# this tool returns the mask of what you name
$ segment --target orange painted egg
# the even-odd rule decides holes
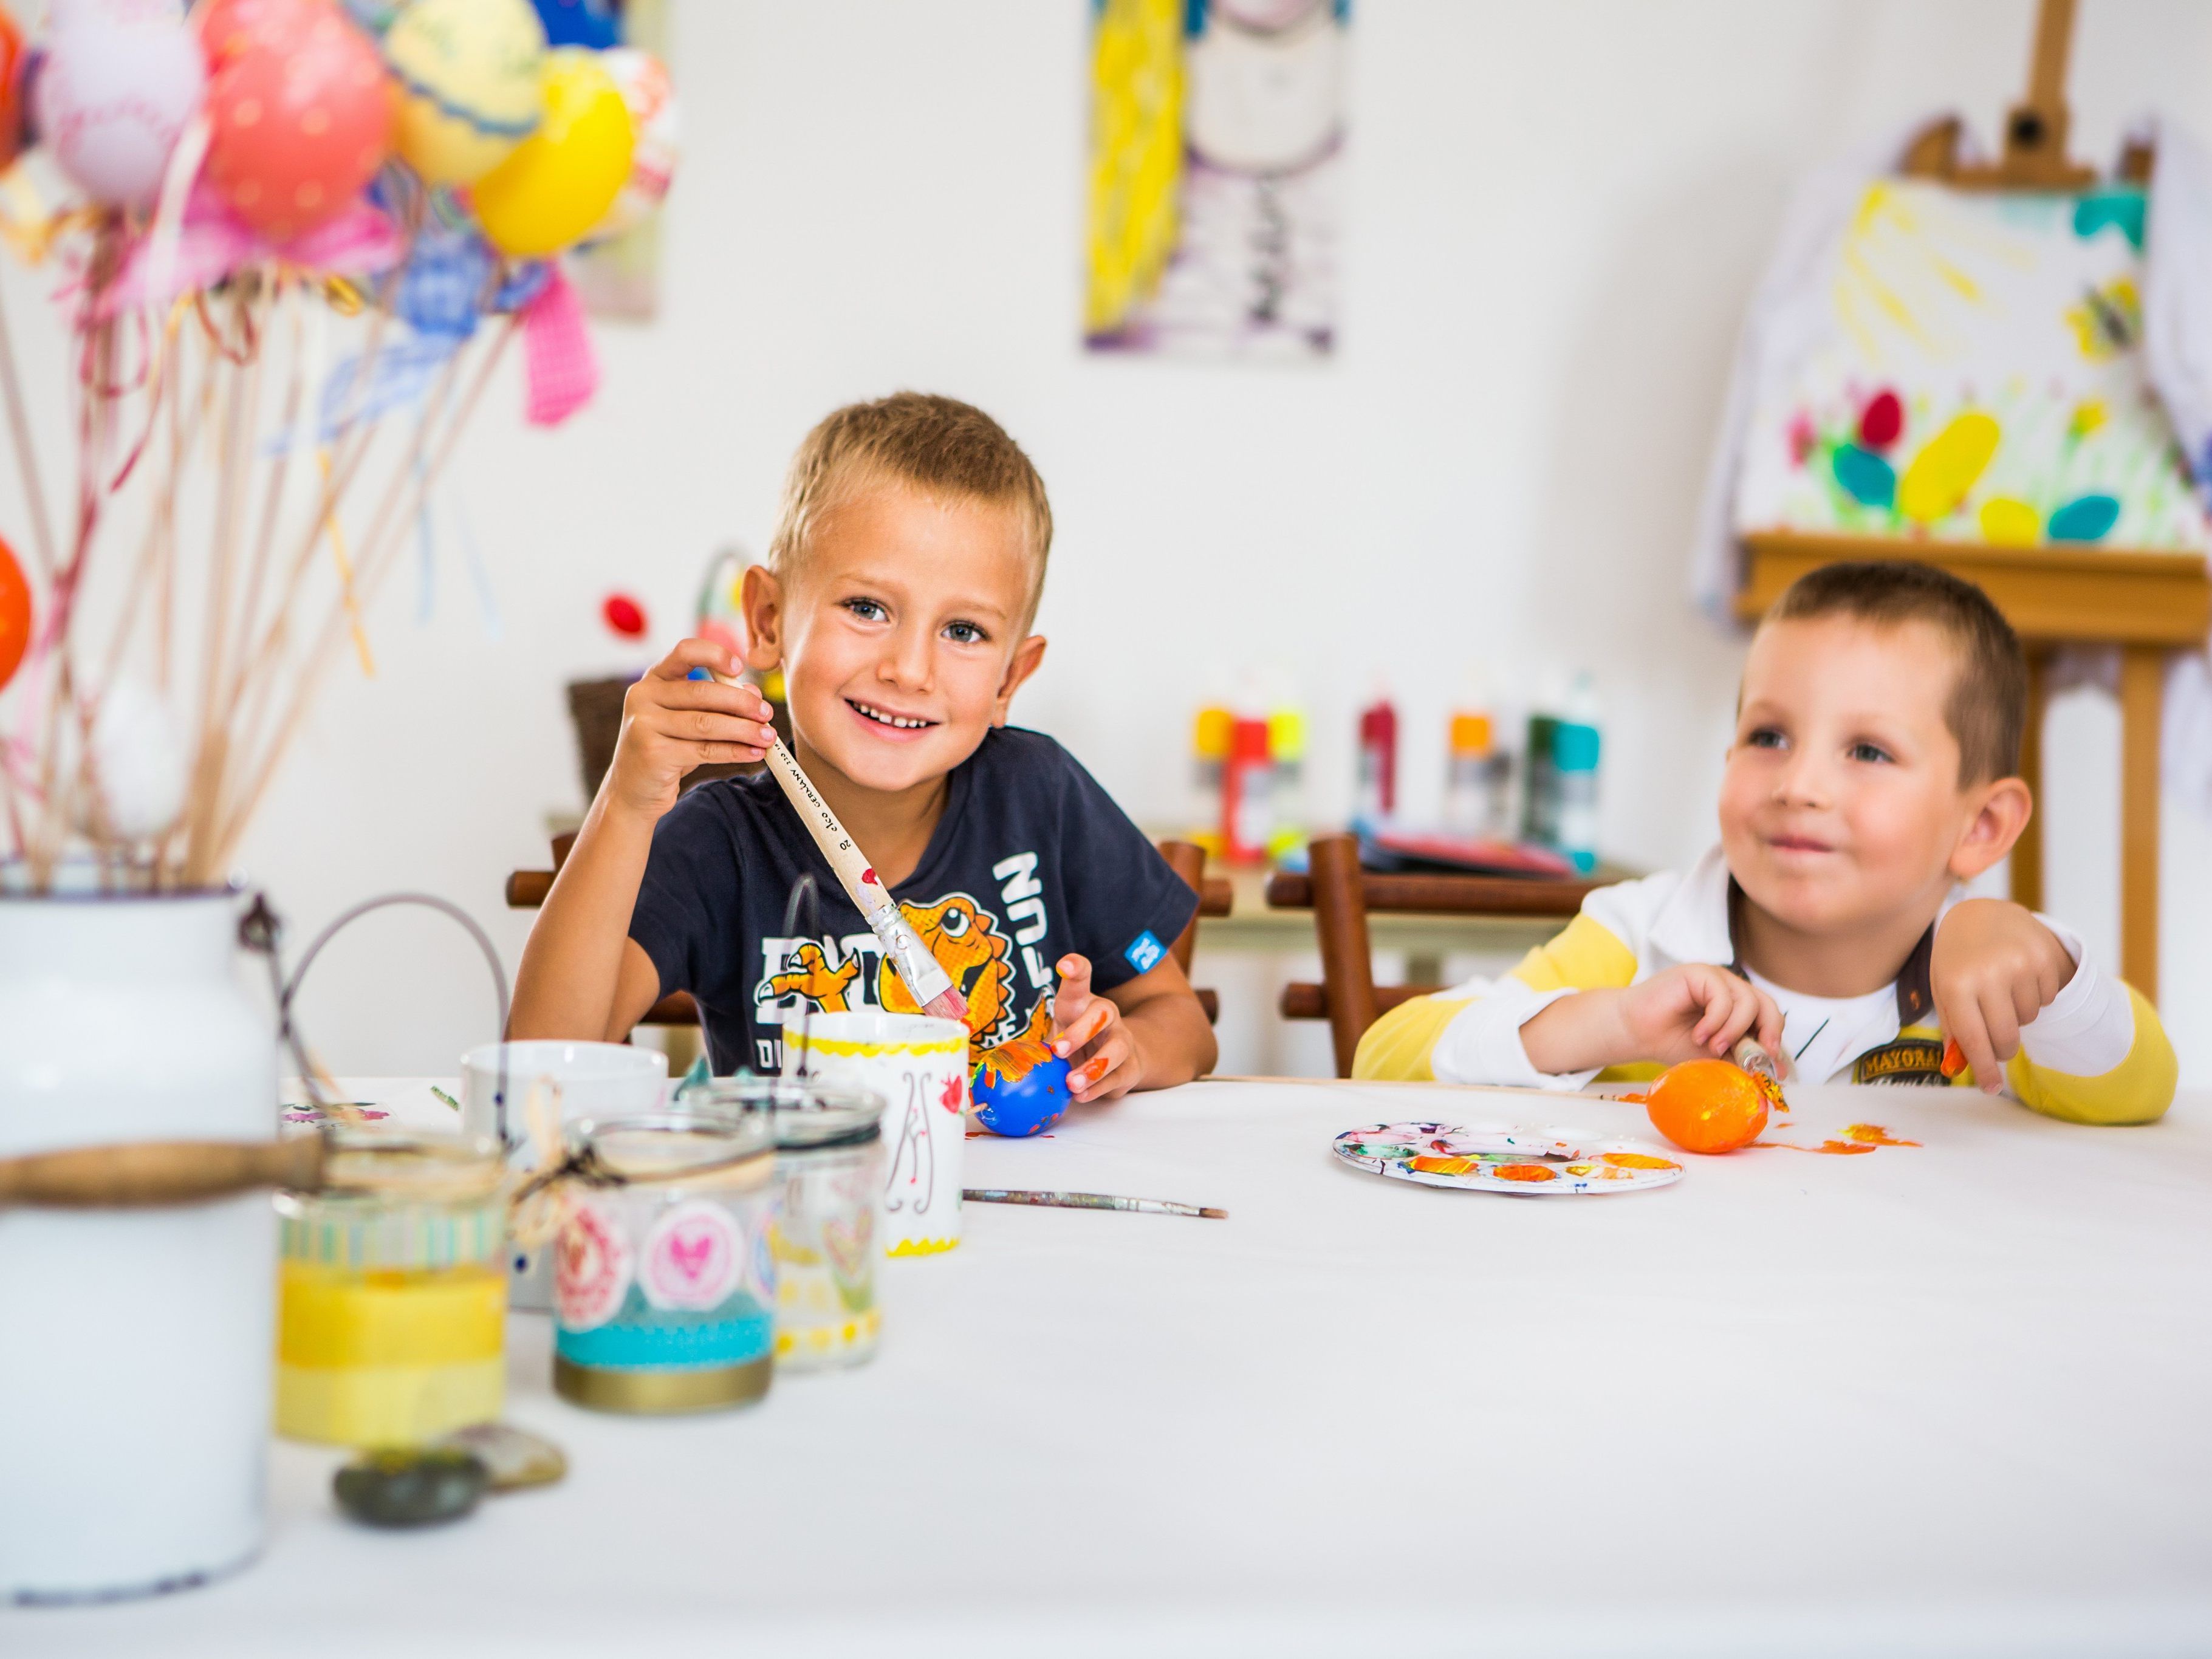
[[[1768,1099],[1758,1079],[1728,1060],[1700,1058],[1674,1066],[1650,1087],[1646,1105],[1650,1122],[1670,1141],[1689,1152],[1722,1154],[1747,1146],[1762,1133],[1768,1121]]]

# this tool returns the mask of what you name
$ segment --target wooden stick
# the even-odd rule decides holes
[[[149,1142],[73,1149],[0,1160],[0,1207],[142,1208],[201,1203],[270,1186],[310,1191],[320,1186],[326,1146],[321,1136],[299,1136],[270,1142]]]
[[[219,844],[225,856],[243,833],[304,717],[319,679],[333,654],[337,633],[349,613],[347,596],[342,594],[329,610],[292,693],[289,709],[261,761],[250,787],[228,820]],[[511,338],[519,329],[519,319],[511,318],[490,349],[441,437],[435,453],[422,469],[409,510],[396,521],[400,532],[412,520],[447,465]],[[372,604],[381,577],[390,562],[386,544],[365,544],[356,564],[357,580],[354,602],[364,610]],[[414,471],[422,452],[419,443],[399,479]],[[386,519],[380,513],[372,538],[381,536]]]
[[[43,575],[51,584],[56,574],[55,550],[51,519],[46,502],[27,416],[23,400],[4,307],[0,307],[0,393],[4,395],[10,435],[29,510],[33,547]]]

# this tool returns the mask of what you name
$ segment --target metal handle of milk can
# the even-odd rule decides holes
[[[495,1102],[497,1135],[503,1147],[509,1145],[505,1113],[508,1083],[506,1036],[509,1012],[508,984],[495,948],[481,927],[457,904],[434,895],[410,892],[391,893],[364,901],[341,913],[313,938],[289,979],[283,975],[281,957],[283,924],[263,892],[256,892],[238,930],[241,946],[267,957],[276,1000],[280,1039],[289,1048],[311,1098],[322,1106],[314,1068],[308,1059],[291,1007],[307,973],[322,951],[341,930],[360,917],[381,908],[412,904],[436,910],[459,923],[477,944],[491,973],[496,995],[499,1066]]]

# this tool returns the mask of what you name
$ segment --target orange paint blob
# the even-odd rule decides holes
[[[1893,1138],[1883,1126],[1868,1124],[1853,1124],[1846,1127],[1844,1136],[1850,1141],[1876,1146],[1918,1147],[1923,1144],[1913,1140]]]
[[[1728,1060],[1699,1058],[1671,1066],[1651,1087],[1646,1108],[1650,1121],[1668,1139],[1690,1152],[1711,1154],[1731,1152],[1752,1143],[1767,1126],[1770,1097],[1759,1080]]]
[[[1644,1154],[1628,1152],[1608,1152],[1601,1155],[1604,1162],[1617,1168],[1636,1170],[1662,1170],[1680,1167],[1672,1161]]]
[[[1555,1172],[1548,1166],[1534,1164],[1503,1164],[1495,1166],[1491,1172],[1495,1179],[1529,1182],[1547,1182],[1556,1178]]]
[[[1417,1172],[1439,1174],[1449,1176],[1462,1176],[1480,1171],[1483,1162],[1479,1158],[1466,1157],[1417,1156],[1408,1160],[1409,1166]]]

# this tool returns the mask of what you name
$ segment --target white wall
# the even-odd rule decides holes
[[[1273,663],[1293,677],[1315,714],[1315,805],[1343,811],[1352,708],[1387,663],[1407,715],[1410,805],[1433,802],[1443,706],[1470,657],[1528,676],[1550,665],[1594,667],[1609,708],[1606,848],[1644,865],[1686,859],[1705,842],[1741,642],[1694,615],[1685,599],[1685,552],[1736,322],[1796,174],[1938,106],[1960,106],[1987,131],[2024,78],[2030,0],[1365,0],[1358,11],[1341,344],[1325,368],[1255,369],[1085,357],[1077,345],[1087,14],[1085,0],[677,0],[672,66],[684,93],[686,156],[667,222],[665,306],[657,325],[602,330],[606,386],[596,407],[554,435],[522,428],[519,385],[498,388],[466,446],[457,486],[494,570],[505,635],[487,641],[458,564],[443,571],[435,618],[418,626],[406,579],[379,606],[380,679],[339,677],[244,859],[304,932],[358,896],[406,885],[459,899],[515,954],[527,924],[500,906],[504,872],[544,859],[541,816],[579,793],[560,684],[617,659],[594,615],[607,588],[631,587],[665,625],[681,619],[707,551],[729,537],[763,544],[782,461],[810,422],[836,403],[908,385],[962,394],[991,409],[1033,452],[1051,485],[1060,534],[1040,624],[1054,646],[1019,714],[1061,737],[1140,818],[1180,812],[1188,713],[1223,671]],[[479,967],[434,918],[379,918],[320,967],[304,1006],[310,1033],[341,1070],[441,1071],[491,1023]],[[2078,150],[2104,159],[2133,112],[2160,106],[2212,135],[2212,9],[2189,0],[2086,0],[2074,71]],[[2107,953],[2114,947],[2113,718],[2078,701],[2053,726],[2054,864],[2051,893]],[[2166,827],[2164,999],[2190,1079],[2212,1084],[2212,826],[2170,810]]]

